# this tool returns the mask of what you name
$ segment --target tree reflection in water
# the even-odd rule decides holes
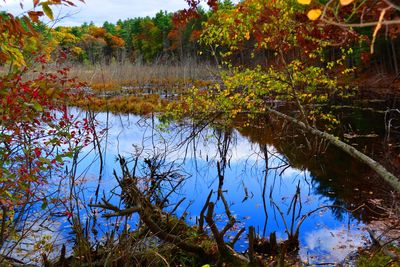
[[[294,147],[293,138],[301,138],[287,135],[287,137],[277,134],[268,136],[270,129],[266,128],[253,128],[249,139],[279,137],[280,143],[254,142],[249,142],[243,137],[246,129],[241,127],[238,131],[232,128],[225,128],[181,125],[173,134],[175,141],[183,149],[184,153],[173,150],[172,154],[183,155],[184,169],[194,177],[189,178],[178,193],[192,199],[192,205],[184,210],[195,223],[204,201],[200,196],[213,187],[216,193],[211,196],[215,201],[215,211],[218,215],[217,225],[221,226],[225,220],[230,220],[225,215],[221,195],[225,194],[230,207],[243,225],[248,226],[255,226],[257,234],[257,249],[264,252],[269,249],[272,254],[271,247],[275,247],[275,236],[286,239],[289,250],[297,251],[299,238],[304,243],[306,234],[318,224],[320,219],[316,214],[326,217],[320,227],[327,227],[336,221],[348,223],[349,217],[346,205],[339,205],[333,201],[338,194],[332,194],[329,190],[326,196],[315,192],[316,178],[311,175],[305,166],[301,166],[301,161],[293,161],[299,155],[306,159],[303,164],[309,163],[312,156],[307,157],[305,146]],[[323,143],[314,141],[310,139],[317,149],[327,150]],[[263,204],[263,219],[257,211],[258,201]],[[246,248],[244,238],[236,244],[237,249]],[[304,222],[306,230],[305,234],[301,234],[300,227]],[[230,240],[234,240],[237,236],[232,232]],[[331,218],[333,209],[336,219]],[[179,214],[181,208],[173,209]],[[292,142],[285,143],[286,139]],[[284,150],[287,146],[290,150]]]
[[[115,165],[115,156],[120,155],[132,169],[136,165],[136,176],[151,178],[147,184],[149,202],[154,204],[164,214],[170,214],[169,218],[176,218],[189,226],[201,228],[212,237],[222,235],[227,246],[233,246],[239,252],[274,254],[292,251],[293,257],[311,261],[311,257],[316,256],[314,262],[320,261],[320,257],[331,255],[332,245],[340,247],[333,255],[334,261],[340,261],[349,252],[364,244],[365,232],[357,227],[379,215],[368,202],[366,197],[379,198],[387,192],[380,182],[378,187],[373,175],[367,168],[317,139],[307,136],[306,142],[302,133],[279,121],[263,118],[246,127],[239,119],[230,127],[213,124],[176,123],[164,131],[159,131],[159,123],[156,118],[145,119],[133,116],[118,116],[110,114],[98,114],[98,121],[107,121],[107,135],[102,146],[104,150],[102,180],[98,180],[99,168],[97,151],[81,151],[88,156],[79,158],[82,168],[77,170],[77,175],[85,178],[86,182],[80,185],[76,208],[86,206],[81,215],[83,229],[91,229],[99,235],[93,239],[98,240],[104,235],[109,237],[122,234],[129,229],[122,227],[130,224],[130,233],[141,229],[142,224],[137,224],[137,216],[99,218],[97,214],[104,214],[101,207],[87,208],[87,204],[97,197],[92,192],[100,192],[99,202],[104,209],[109,203],[119,209],[132,208],[131,212],[135,212],[137,207],[125,207],[120,200],[120,183],[112,177],[121,177],[122,173]],[[159,176],[160,166],[162,174],[165,170],[179,169],[179,181]],[[132,151],[136,151],[133,162],[129,163]],[[354,243],[346,243],[347,238],[354,238]],[[215,221],[214,232],[208,227]],[[92,205],[100,204],[92,201]],[[228,230],[222,230],[228,225]]]

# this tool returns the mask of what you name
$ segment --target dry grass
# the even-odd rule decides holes
[[[195,62],[188,61],[179,65],[169,65],[161,64],[145,65],[126,63],[122,64],[114,63],[110,65],[76,65],[71,68],[71,76],[76,77],[81,81],[86,82],[92,89],[99,90],[117,90],[123,87],[131,86],[142,87],[154,87],[161,86],[165,87],[180,86],[190,86],[194,82],[203,81],[209,81],[213,79],[210,73],[215,72],[215,68],[207,64],[199,64]]]
[[[108,111],[119,113],[148,114],[152,112],[158,112],[163,111],[163,108],[174,99],[183,94],[191,87],[204,88],[211,86],[214,80],[213,73],[218,73],[217,68],[205,63],[200,64],[194,61],[189,60],[182,63],[169,65],[163,64],[144,65],[140,64],[124,63],[119,64],[115,62],[109,65],[101,64],[93,65],[75,64],[70,67],[69,77],[74,78],[80,82],[84,82],[90,89],[78,97],[74,97],[70,102],[72,105],[95,111]],[[31,78],[38,73],[31,71],[25,75],[26,80]],[[0,67],[0,74],[6,74],[7,70],[5,66]],[[64,67],[63,66],[50,66],[49,70],[55,70]],[[65,66],[72,65],[67,62]]]
[[[148,65],[142,65],[126,63],[122,64],[100,65],[76,65],[71,68],[70,76],[86,83],[91,90],[91,95],[86,95],[71,102],[76,106],[89,109],[96,111],[108,111],[119,113],[148,114],[152,112],[160,112],[172,100],[185,93],[187,89],[192,87],[203,88],[210,86],[213,82],[213,78],[211,74],[217,72],[212,66],[204,64],[202,65],[188,61],[179,65],[162,65],[158,64]]]

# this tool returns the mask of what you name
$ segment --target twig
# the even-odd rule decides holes
[[[125,209],[122,210],[115,206],[111,204],[103,198],[103,204],[99,203],[100,204],[89,204],[89,207],[96,208],[102,208],[102,209],[114,211],[114,213],[108,213],[101,215],[106,218],[114,217],[127,216],[139,211],[140,210],[140,206],[139,205]]]
[[[369,166],[372,169],[397,191],[400,191],[400,182],[398,178],[387,170],[384,166],[379,163],[361,152],[355,148],[341,141],[335,136],[325,132],[323,132],[313,127],[308,126],[304,123],[296,119],[278,111],[267,107],[267,111],[277,116],[295,124],[315,135],[325,139],[330,143],[334,145],[353,157]]]
[[[225,209],[226,215],[227,215],[229,220],[228,222],[220,233],[223,237],[225,235],[227,231],[233,227],[236,222],[235,218],[232,215],[230,211],[229,206],[222,192],[221,193],[221,198],[223,202]]]
[[[204,224],[204,215],[206,210],[209,205],[210,201],[213,191],[214,190],[211,190],[203,207],[200,213],[199,218],[199,222],[198,233],[201,234],[204,232],[204,228],[203,230]]]
[[[179,201],[178,202],[170,213],[171,214],[173,214],[183,201],[186,200],[186,197],[183,198]]]
[[[235,236],[234,238],[230,243],[230,244],[233,248],[234,246],[239,239],[241,235],[242,235],[245,230],[244,226]]]
[[[393,260],[398,260],[399,258],[400,257],[396,254],[387,249],[387,247],[386,246],[397,239],[400,239],[400,238],[397,238],[388,242],[383,243],[381,239],[379,239],[372,230],[368,229],[367,230],[370,236],[374,243],[376,243],[379,247],[379,249],[375,251],[376,252],[372,255],[372,259],[379,251],[382,251],[385,255],[389,257]]]

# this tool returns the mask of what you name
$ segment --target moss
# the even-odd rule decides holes
[[[388,250],[396,255],[397,255],[397,260],[396,260],[380,251],[376,253],[375,251],[365,251],[361,253],[357,260],[357,266],[362,267],[371,267],[392,266],[400,266],[400,248],[396,247],[389,247]]]

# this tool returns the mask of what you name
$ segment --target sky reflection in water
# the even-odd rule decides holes
[[[301,190],[302,209],[300,215],[304,214],[321,206],[332,204],[332,200],[315,192],[314,187],[315,183],[307,170],[299,170],[291,167],[274,169],[278,166],[283,164],[285,157],[279,154],[272,146],[268,146],[268,175],[265,176],[265,160],[259,144],[252,143],[235,130],[231,133],[232,140],[227,157],[229,163],[225,171],[225,177],[223,187],[225,197],[230,205],[231,211],[235,216],[241,227],[255,226],[256,232],[262,235],[264,231],[267,237],[271,232],[276,231],[278,239],[287,237],[283,220],[279,212],[270,201],[270,195],[284,214],[284,219],[290,228],[292,215],[287,213],[298,184]],[[211,189],[217,191],[219,182],[216,164],[218,159],[217,144],[214,130],[206,128],[193,142],[183,145],[179,150],[175,147],[189,136],[189,132],[177,127],[166,132],[160,132],[152,127],[152,118],[145,119],[130,115],[116,115],[101,113],[96,117],[100,123],[99,128],[109,128],[107,135],[103,141],[104,173],[100,191],[108,192],[117,185],[112,173],[114,169],[120,169],[115,159],[118,154],[129,157],[134,151],[133,145],[145,148],[146,152],[151,153],[153,147],[157,150],[162,151],[167,147],[168,154],[167,159],[181,165],[181,169],[189,176],[173,197],[171,203],[178,202],[181,198],[186,197],[184,204],[180,205],[176,213],[180,215],[187,209],[188,214],[187,221],[194,223]],[[346,255],[355,250],[366,242],[363,238],[364,232],[360,223],[351,219],[346,213],[342,218],[338,218],[328,209],[324,209],[310,216],[302,225],[300,232],[300,238],[301,248],[299,254],[304,261],[317,262],[341,262]],[[88,181],[85,185],[88,197],[93,197],[99,174],[99,164],[94,161],[96,153],[92,152],[88,148],[81,154],[90,153],[80,163],[80,170]],[[236,245],[236,249],[242,251],[247,248],[245,233]],[[218,202],[216,209],[217,214],[224,214],[223,204]],[[226,219],[222,215],[219,222],[221,226]],[[265,182],[265,203],[262,195]],[[296,225],[300,216],[296,212]],[[72,113],[79,114],[78,110],[72,109]],[[216,201],[217,195],[213,194],[212,200]],[[264,210],[264,202],[266,206],[267,215]],[[88,169],[82,167],[91,165]]]

